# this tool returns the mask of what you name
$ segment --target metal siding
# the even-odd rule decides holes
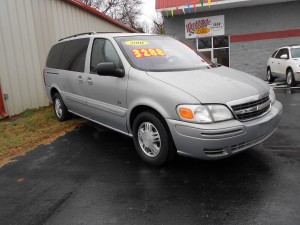
[[[92,31],[110,31],[129,32],[122,28],[62,0],[0,0],[0,7],[0,79],[3,93],[9,94],[8,105],[8,112],[12,115],[18,114],[28,108],[33,108],[48,105],[49,101],[45,94],[42,73],[46,59],[47,54],[52,44],[61,38],[77,33]]]

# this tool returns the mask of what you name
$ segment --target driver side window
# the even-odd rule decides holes
[[[288,57],[289,59],[289,53],[288,49],[284,48],[285,49],[280,49],[276,55],[275,58],[281,59],[280,58],[281,56],[286,54]]]
[[[100,63],[107,62],[113,62],[115,65],[117,69],[123,69],[123,66],[121,61],[114,47],[110,41],[106,39],[95,39],[93,44],[91,56],[90,71],[92,73],[96,73],[96,69],[98,64]]]

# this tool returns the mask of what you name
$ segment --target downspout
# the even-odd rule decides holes
[[[1,95],[0,100],[0,115],[5,118],[9,116],[6,112],[4,104],[2,91],[1,84],[0,82],[0,97]]]

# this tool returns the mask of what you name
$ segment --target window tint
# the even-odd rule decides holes
[[[198,49],[203,49],[210,48],[212,47],[211,38],[209,37],[210,38],[206,38],[198,39]]]
[[[213,42],[214,48],[218,48],[229,47],[229,45],[228,36],[218,36],[213,38]]]
[[[53,46],[50,51],[47,59],[46,66],[50,68],[53,68],[58,69],[60,64],[60,62],[64,47],[65,43],[63,42],[64,43],[59,43]]]
[[[287,54],[287,55],[289,59],[289,53],[288,49],[284,48],[285,49],[280,49],[276,55],[275,59],[276,58],[280,58],[282,55]]]
[[[79,72],[84,72],[85,58],[86,60],[86,54],[89,42],[89,38],[83,38],[85,39],[80,39],[69,41],[66,42],[61,61],[60,68],[60,69]]]
[[[220,49],[214,49],[214,59],[216,59],[216,63],[221,64],[225,66],[229,67],[229,48],[222,48]]]
[[[272,55],[273,56],[270,56],[274,58],[276,54],[278,51],[277,49]]]
[[[119,57],[114,47],[110,41],[105,39],[95,39],[93,45],[91,57],[91,61],[90,70],[92,72],[96,72],[96,68],[99,63],[108,62],[113,62],[116,66],[117,69],[121,69],[124,67],[123,66]]]

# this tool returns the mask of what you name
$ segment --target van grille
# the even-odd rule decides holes
[[[255,101],[248,102],[241,104],[231,106],[232,109],[237,119],[241,121],[246,121],[254,119],[264,115],[265,114],[270,110],[271,104],[269,96],[265,96]]]

